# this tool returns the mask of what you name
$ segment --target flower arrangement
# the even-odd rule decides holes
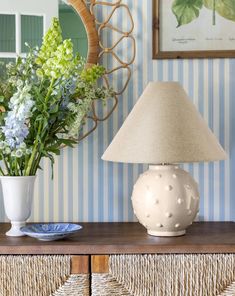
[[[72,146],[77,142],[72,139],[78,137],[86,116],[89,112],[94,100],[105,100],[112,95],[112,90],[97,86],[97,81],[104,73],[104,67],[96,65],[90,68],[85,67],[86,61],[78,55],[73,55],[73,44],[70,39],[63,40],[60,25],[58,19],[54,17],[52,25],[44,37],[41,48],[32,48],[26,44],[29,48],[29,52],[25,58],[18,57],[16,64],[10,63],[7,66],[7,79],[0,81],[0,159],[2,164],[0,167],[0,174],[12,176],[26,176],[35,175],[40,166],[40,161],[42,157],[48,157],[51,161],[52,167],[54,162],[54,154],[59,155],[61,145]]]

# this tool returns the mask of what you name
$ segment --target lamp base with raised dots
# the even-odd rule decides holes
[[[148,170],[141,175],[134,186],[132,197],[132,202],[135,215],[139,221],[147,230],[148,234],[155,236],[177,236],[184,235],[187,227],[192,224],[198,212],[199,202],[199,198],[198,185],[190,175],[190,174],[179,167],[174,165],[150,165]]]

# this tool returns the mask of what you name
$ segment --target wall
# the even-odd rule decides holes
[[[200,205],[200,220],[232,220],[235,216],[235,203],[233,195],[233,185],[235,173],[235,158],[233,129],[235,124],[235,64],[235,59],[168,60],[152,61],[151,56],[151,28],[152,0],[122,0],[130,5],[135,20],[135,33],[137,44],[137,55],[133,71],[133,76],[128,89],[120,100],[119,104],[112,117],[100,125],[96,131],[74,149],[64,149],[56,162],[54,180],[50,181],[50,164],[45,160],[43,164],[44,172],[39,172],[35,192],[34,206],[31,220],[38,221],[134,221],[134,217],[130,199],[133,183],[143,169],[142,165],[127,165],[107,163],[100,160],[101,155],[119,128],[149,80],[175,80],[180,81],[205,119],[213,130],[228,154],[228,160],[224,162],[219,162],[207,164],[184,165],[200,183],[201,200]],[[126,22],[125,11],[119,16],[115,16],[115,21],[120,24]],[[113,79],[114,87],[119,86],[124,79],[124,75],[120,75],[118,79]],[[4,219],[3,209],[0,207],[1,218]],[[126,54],[127,49],[124,45],[122,49]],[[112,66],[110,60],[108,66]],[[111,36],[111,41],[115,38]]]

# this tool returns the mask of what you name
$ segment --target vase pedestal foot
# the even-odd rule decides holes
[[[24,222],[11,222],[11,229],[5,233],[7,234],[5,235],[15,237],[25,236],[25,234],[21,232],[20,228],[26,225],[26,223]]]

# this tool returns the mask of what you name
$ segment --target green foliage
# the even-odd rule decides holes
[[[234,21],[235,21],[235,1],[233,0],[174,0],[172,6],[172,11],[176,17],[178,23],[177,27],[191,23],[194,20],[199,17],[200,11],[203,7],[204,6],[209,9],[212,10],[213,16],[213,25],[215,25],[215,12],[216,12],[223,17],[229,20]]]
[[[203,5],[203,0],[176,0],[173,2],[172,9],[172,10],[177,19],[178,23],[178,27],[182,25],[183,25],[187,24],[191,22],[199,16],[199,12]]]
[[[235,1],[233,0],[223,0],[215,1],[215,3],[214,4],[214,0],[205,0],[203,1],[206,8],[213,10],[214,8],[216,12],[223,17],[229,20],[234,21],[235,21]],[[215,8],[214,6],[215,4]]]

